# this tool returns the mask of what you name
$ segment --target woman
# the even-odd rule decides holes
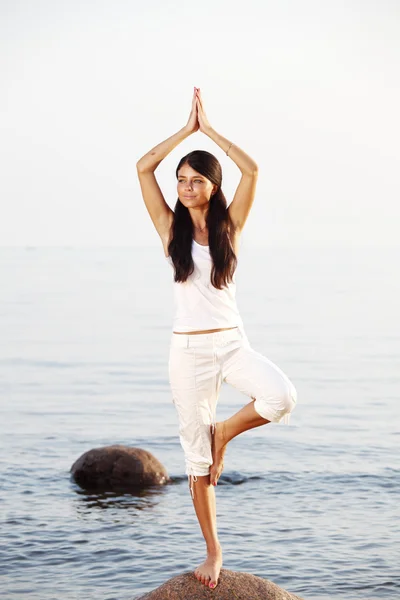
[[[229,441],[244,431],[269,423],[287,420],[297,401],[296,389],[286,375],[268,359],[250,347],[235,300],[235,274],[240,236],[254,200],[258,169],[256,163],[242,150],[213,129],[206,116],[200,89],[194,88],[191,111],[187,124],[178,132],[153,148],[137,162],[138,175],[145,204],[163,244],[165,257],[174,269],[174,287],[176,307],[169,357],[169,375],[174,404],[178,412],[180,441],[185,454],[186,472],[195,510],[207,547],[207,558],[194,572],[196,578],[211,589],[217,585],[222,563],[222,552],[217,533],[215,487],[222,472],[224,455]],[[166,202],[155,178],[154,171],[160,163],[177,144],[198,130],[207,135],[232,159],[241,171],[241,179],[229,208],[221,188],[222,175],[220,163],[212,154],[200,150],[189,153],[181,159],[176,170],[178,199],[173,212]],[[232,385],[251,398],[249,403],[227,420],[216,423],[215,414],[217,401],[222,380]]]

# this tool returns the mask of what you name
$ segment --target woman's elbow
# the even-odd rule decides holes
[[[257,176],[258,174],[258,164],[254,162],[254,164],[252,166],[252,175]]]
[[[154,164],[154,163],[150,164],[149,165],[147,161],[143,161],[143,159],[141,159],[136,163],[136,167],[138,174],[141,174],[154,172],[158,165],[160,161]]]
[[[255,163],[246,168],[246,169],[243,173],[248,176],[256,178],[258,177],[258,165]]]
[[[139,159],[136,163],[136,168],[138,173],[143,173],[145,171],[145,167],[143,161],[142,163],[142,159]]]

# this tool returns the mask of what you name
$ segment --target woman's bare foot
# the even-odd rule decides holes
[[[211,433],[212,441],[212,453],[213,463],[210,469],[210,482],[212,485],[216,485],[219,478],[223,471],[224,462],[223,461],[226,450],[227,444],[225,435],[225,431],[224,422],[217,422],[215,426],[215,432]]]
[[[218,583],[218,579],[222,565],[222,550],[220,546],[212,551],[207,551],[207,558],[194,572],[195,577],[201,582],[208,587],[215,588]]]

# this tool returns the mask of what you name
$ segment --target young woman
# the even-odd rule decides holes
[[[207,547],[207,558],[193,573],[206,586],[213,588],[217,585],[222,563],[222,552],[217,533],[215,487],[223,469],[223,460],[228,442],[244,431],[272,422],[287,421],[297,401],[296,389],[286,375],[268,359],[250,347],[235,300],[235,274],[240,236],[254,200],[258,171],[257,164],[242,150],[213,129],[206,116],[200,89],[194,88],[191,111],[187,124],[179,131],[153,148],[137,162],[138,175],[145,204],[162,242],[166,259],[174,270],[175,315],[169,355],[169,376],[173,401],[178,413],[180,442],[184,451],[187,474],[194,507]],[[221,188],[222,174],[220,163],[211,153],[199,150],[191,152],[181,159],[176,169],[178,198],[173,212],[166,202],[154,175],[157,166],[177,144],[198,130],[207,135],[232,159],[241,171],[241,179],[229,208]],[[223,380],[251,398],[249,403],[227,420],[217,423],[215,417],[218,396]]]

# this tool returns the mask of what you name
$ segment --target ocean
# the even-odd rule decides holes
[[[81,247],[0,247],[0,508],[0,570],[2,599],[132,600],[176,575],[195,569],[205,558],[205,546],[191,500],[168,379],[168,353],[173,313],[172,272],[160,246],[133,248]],[[225,459],[225,470],[216,489],[218,529],[224,553],[224,568],[264,577],[307,600],[400,598],[400,432],[400,322],[399,247],[251,247],[243,241],[237,271],[237,300],[250,344],[282,368],[297,388],[298,400],[289,425],[271,424],[245,432],[229,444]],[[75,459],[91,448],[120,443],[149,450],[164,464],[173,482],[138,494],[88,493],[72,482],[69,470]],[[224,383],[219,399],[217,420],[229,417],[250,399]]]

